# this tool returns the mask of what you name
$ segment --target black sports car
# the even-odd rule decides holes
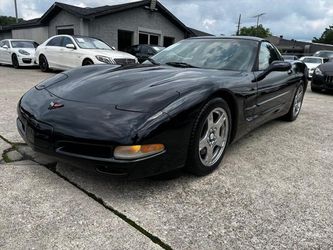
[[[312,91],[317,92],[318,92],[322,90],[333,90],[333,62],[328,62],[320,65],[314,70],[311,83],[311,87]]]
[[[79,68],[59,74],[41,83],[26,93],[19,102],[17,125],[22,136],[28,144],[36,150],[56,157],[60,160],[82,167],[113,175],[121,175],[133,178],[155,175],[184,167],[189,171],[197,175],[208,174],[218,167],[229,144],[256,127],[268,121],[282,116],[289,121],[295,120],[299,114],[307,85],[306,66],[301,62],[284,62],[278,50],[268,42],[262,39],[247,37],[234,37],[210,38],[193,38],[181,41],[167,48],[142,65],[122,66],[98,65]]]

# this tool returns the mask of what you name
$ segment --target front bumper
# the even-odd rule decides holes
[[[30,56],[20,55],[18,56],[19,64],[19,65],[24,67],[25,66],[37,66],[36,61],[35,63],[35,58],[34,56]]]
[[[325,75],[319,75],[313,74],[313,75],[311,83],[311,87],[319,89],[333,90],[333,74],[332,76],[324,74]]]
[[[136,112],[132,113],[109,108],[104,112],[102,107],[92,109],[92,106],[85,107],[85,115],[81,117],[82,109],[74,103],[63,100],[64,108],[57,110],[48,110],[47,105],[50,101],[50,94],[45,90],[38,90],[32,89],[20,100],[17,110],[18,114],[17,123],[18,130],[25,142],[35,150],[77,167],[96,172],[133,179],[156,175],[183,167],[186,161],[188,145],[191,130],[187,128],[189,124],[183,120],[175,121],[168,119],[156,126],[146,123],[148,128],[153,128],[153,130],[146,129],[127,138],[127,130],[132,122],[139,122],[141,115]],[[165,145],[165,151],[152,156],[135,160],[118,160],[113,157],[114,146],[123,145],[150,144],[161,143]],[[99,117],[111,116],[107,122]]]

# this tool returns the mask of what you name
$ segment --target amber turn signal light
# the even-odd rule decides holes
[[[117,159],[137,159],[145,157],[159,153],[165,150],[165,148],[163,144],[148,144],[146,145],[141,145],[121,146],[117,146],[114,151],[114,157]]]

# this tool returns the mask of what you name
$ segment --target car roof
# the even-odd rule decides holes
[[[23,41],[36,42],[34,40],[26,39],[5,39],[3,40],[14,41]]]
[[[227,39],[233,39],[246,40],[259,41],[257,42],[263,41],[267,41],[266,39],[257,37],[249,36],[214,36],[202,36],[200,37],[193,37],[189,39],[193,39],[222,39],[220,40]]]

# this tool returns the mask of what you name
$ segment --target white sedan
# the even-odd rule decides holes
[[[34,57],[35,59],[35,52],[36,48],[39,44],[34,41],[30,40],[16,39],[7,39],[0,41],[0,63],[3,64],[13,65],[16,69],[22,66],[34,66],[35,64]]]
[[[299,60],[304,62],[306,65],[308,69],[308,77],[311,78],[312,78],[313,73],[316,68],[321,64],[324,63],[324,58],[320,57],[308,56],[304,56],[306,57],[301,57]]]
[[[36,61],[39,65],[42,71],[47,71],[50,69],[56,69],[65,70],[81,66],[95,64],[117,64],[122,65],[138,63],[137,58],[128,53],[118,51],[108,45],[102,41],[98,39],[90,37],[65,35],[58,35],[50,38],[38,47],[36,51]]]

